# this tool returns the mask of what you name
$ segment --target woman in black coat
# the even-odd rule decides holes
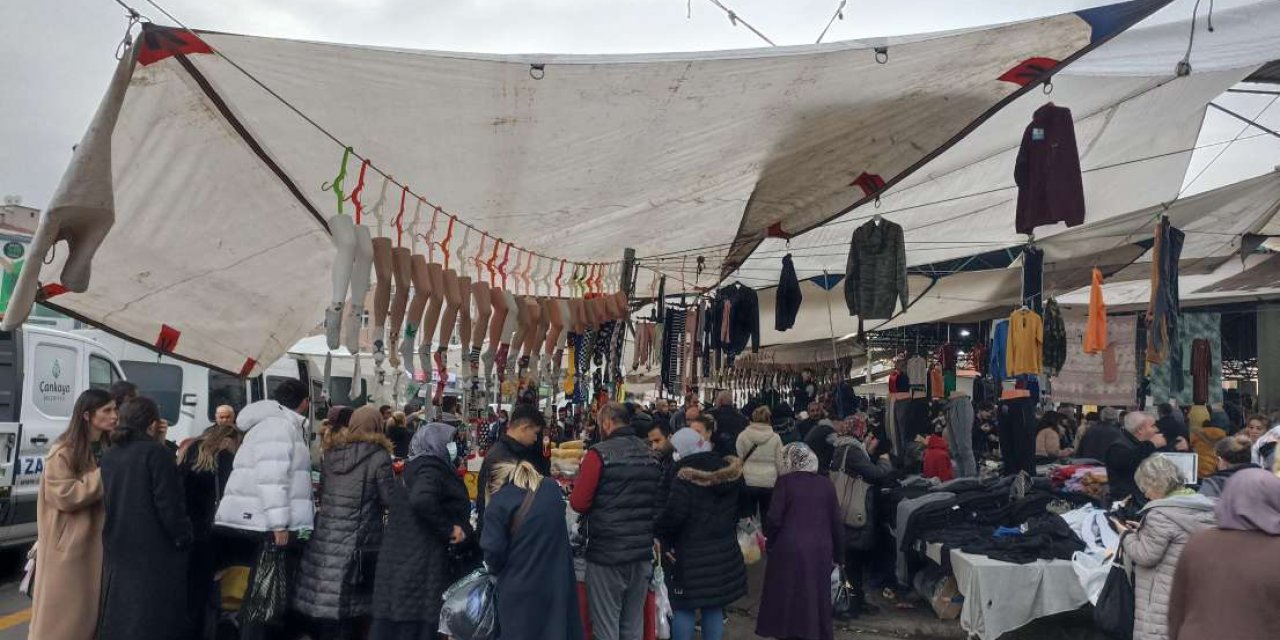
[[[242,540],[228,538],[220,532],[215,532],[213,525],[215,513],[232,470],[235,454],[243,436],[234,423],[233,418],[225,419],[221,412],[225,407],[219,409],[219,423],[210,427],[197,439],[179,450],[179,472],[185,494],[187,511],[192,523],[194,538],[191,548],[188,570],[188,637],[195,638],[203,637],[210,611],[216,602],[213,598],[214,576],[218,569],[228,566],[229,555],[236,555],[229,549],[245,546]]]
[[[743,486],[741,462],[735,457],[721,457],[712,450],[712,446],[691,429],[683,429],[672,438],[678,459],[669,497],[657,523],[659,538],[671,541],[672,547],[663,551],[670,571],[667,581],[674,614],[672,640],[693,640],[695,617],[701,611],[704,640],[720,640],[724,633],[724,607],[747,594],[745,565],[736,537],[737,512]]]
[[[465,485],[452,466],[450,449],[456,428],[445,424],[434,423],[420,426],[408,447],[408,462],[403,474],[406,491],[395,493],[380,551],[374,589],[372,640],[434,640],[438,628],[443,593],[468,567],[455,567],[450,558],[450,545],[455,545],[455,552],[474,540],[470,522],[470,502]]]
[[[576,581],[566,519],[566,506],[563,494],[555,481],[544,477],[528,462],[506,462],[493,466],[491,485],[483,489],[491,494],[481,535],[481,545],[486,563],[496,579],[498,621],[502,640],[580,640],[584,637],[578,603]],[[526,496],[533,493],[523,518],[519,518]]]
[[[192,540],[192,527],[185,510],[183,492],[175,459],[165,445],[151,438],[148,432],[160,419],[158,407],[150,398],[139,397],[127,401],[120,410],[119,424],[112,436],[113,446],[104,454],[101,462],[106,511],[103,539],[105,560],[99,640],[186,640],[187,548]]]
[[[875,435],[868,435],[865,444],[848,435],[836,437],[835,450],[831,463],[832,471],[841,471],[851,478],[860,478],[871,486],[867,491],[864,504],[865,522],[861,527],[849,526],[847,518],[844,525],[845,549],[844,557],[846,577],[853,589],[854,603],[852,610],[853,617],[858,617],[865,605],[864,574],[877,542],[878,524],[876,517],[875,499],[878,486],[887,482],[893,476],[893,469],[887,454],[880,455],[874,464],[868,451],[875,452],[879,443]]]

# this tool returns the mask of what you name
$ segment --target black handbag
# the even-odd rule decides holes
[[[834,617],[839,618],[845,618],[857,614],[858,605],[854,596],[852,587],[849,583],[843,568],[840,567],[838,576],[839,580],[832,594],[832,612]]]
[[[1120,640],[1132,640],[1135,621],[1135,591],[1131,575],[1125,564],[1123,554],[1123,536],[1122,536],[1105,582],[1094,609],[1095,625],[1110,637]]]
[[[288,588],[286,573],[286,551],[266,541],[262,546],[240,613],[241,624],[277,624],[283,621],[289,605]]]

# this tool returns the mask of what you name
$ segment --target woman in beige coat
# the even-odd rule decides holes
[[[1135,566],[1135,615],[1134,640],[1165,640],[1169,638],[1168,623],[1175,571],[1183,549],[1194,533],[1215,527],[1214,501],[1183,487],[1185,480],[1177,467],[1167,459],[1160,456],[1150,456],[1138,467],[1135,477],[1136,484],[1150,501],[1142,510],[1142,520],[1138,528],[1122,538],[1124,554]]]
[[[103,566],[102,534],[104,521],[103,486],[98,465],[99,444],[117,425],[117,410],[112,398],[106,391],[91,389],[82,393],[76,402],[68,429],[54,444],[48,453],[37,499],[38,537],[36,551],[36,571],[29,639],[91,640],[96,632]]]

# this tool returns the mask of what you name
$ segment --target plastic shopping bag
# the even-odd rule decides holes
[[[496,583],[486,568],[482,567],[462,578],[446,590],[443,595],[443,606],[441,611],[439,632],[458,640],[492,640],[497,638]]]
[[[737,534],[739,546],[743,554],[745,563],[749,565],[755,564],[761,559],[763,551],[763,535],[756,519],[752,517],[743,519],[739,521]]]
[[[283,621],[288,607],[288,591],[285,550],[266,543],[260,553],[254,575],[240,612],[242,624],[276,624]]]
[[[668,640],[672,637],[671,624],[671,619],[674,613],[671,605],[662,567],[660,565],[655,567],[650,587],[654,594],[656,614],[656,635],[659,640]]]

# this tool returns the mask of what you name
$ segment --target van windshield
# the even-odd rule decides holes
[[[183,369],[178,365],[125,360],[120,362],[127,379],[138,386],[139,394],[151,398],[158,404],[161,416],[172,425],[177,424],[180,415],[183,384]]]

